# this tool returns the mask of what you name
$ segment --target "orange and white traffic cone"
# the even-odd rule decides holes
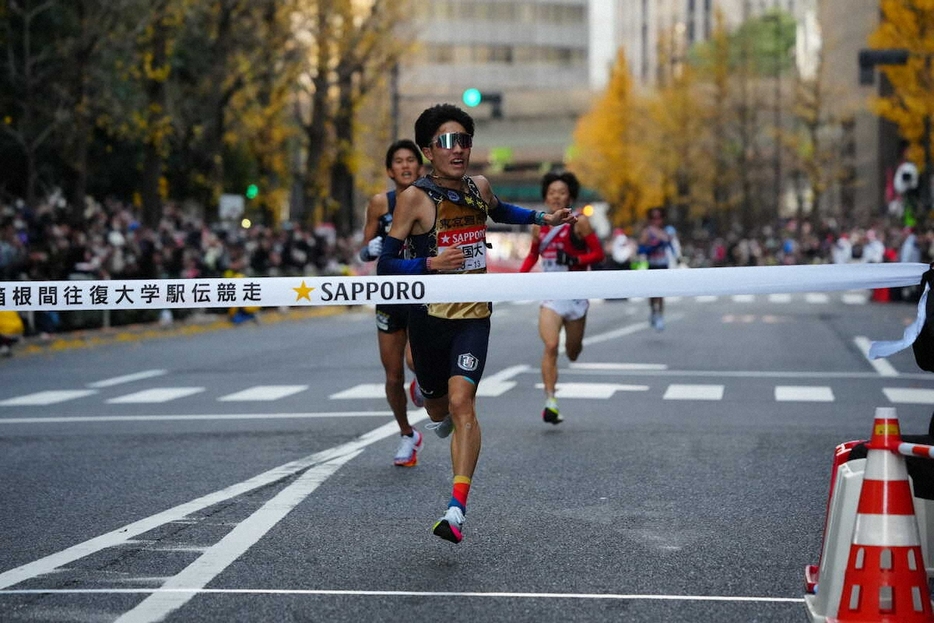
[[[886,303],[890,302],[890,293],[889,288],[879,288],[872,290],[871,300],[875,302]]]
[[[805,570],[805,589],[807,594],[815,594],[819,578],[819,571],[822,565],[828,530],[831,525],[831,507],[834,496],[837,476],[840,466],[849,461],[851,453],[854,447],[865,442],[865,440],[852,440],[838,445],[835,449],[831,472],[829,490],[825,516],[824,533],[821,542],[821,555],[817,565],[806,565]]]
[[[897,451],[901,440],[898,420],[892,408],[879,408],[876,413],[857,510],[857,514],[839,606],[835,617],[827,617],[827,623],[873,622],[878,623],[933,623],[934,619],[909,481],[904,459]]]

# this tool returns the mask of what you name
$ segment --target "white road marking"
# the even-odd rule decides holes
[[[274,385],[262,386],[253,387],[237,392],[220,397],[218,401],[226,402],[241,401],[274,401],[303,391],[308,389],[309,385]]]
[[[778,293],[774,294],[770,294],[768,297],[768,301],[771,303],[785,304],[791,302],[792,298],[791,294],[787,293]]]
[[[529,365],[516,365],[505,369],[492,375],[483,377],[478,387],[477,396],[490,397],[498,397],[516,386],[517,382],[510,379],[530,369]]]
[[[0,402],[0,406],[43,406],[55,404],[91,395],[96,394],[97,390],[58,390],[54,391],[44,391],[8,399]]]
[[[805,296],[805,302],[813,304],[824,304],[829,303],[829,296],[825,293],[807,293]]]
[[[781,402],[832,402],[835,400],[833,392],[830,387],[822,386],[775,386],[775,400]]]
[[[842,294],[841,299],[844,304],[851,305],[859,305],[866,304],[869,299],[869,295],[862,293],[855,293],[850,292]]]
[[[196,415],[173,414],[169,415],[137,415],[99,416],[72,416],[50,417],[8,418],[0,419],[0,424],[31,424],[64,423],[123,422],[195,421],[230,420],[249,420],[306,419],[341,417],[388,417],[393,415],[391,411],[349,411],[347,412],[275,413],[243,414],[218,414]],[[412,411],[410,416],[418,411]]]
[[[140,404],[163,403],[180,398],[192,395],[205,391],[203,387],[172,387],[168,388],[151,388],[105,401],[109,404]]]
[[[877,371],[880,376],[891,377],[895,377],[899,376],[898,371],[885,359],[869,359],[869,350],[871,342],[866,336],[855,336],[854,342],[866,359],[873,367]]]
[[[879,375],[874,372],[836,372],[814,371],[721,371],[699,370],[661,370],[629,371],[623,370],[609,371],[596,369],[585,372],[588,376],[655,376],[678,377],[747,378],[773,378],[842,379],[879,379]],[[897,373],[898,379],[913,379],[931,381],[930,373]],[[570,368],[561,370],[565,374],[585,374],[580,370]]]
[[[115,588],[104,589],[40,589],[0,590],[0,594],[11,595],[128,594],[185,593],[193,596],[198,594],[235,595],[335,596],[420,597],[462,597],[518,599],[551,599],[653,601],[681,601],[751,603],[777,603],[800,604],[805,602],[803,598],[762,597],[748,596],[690,595],[632,594],[570,593],[539,593],[424,591],[335,590],[317,589],[213,589],[199,588],[156,589],[134,588],[123,589]]]
[[[667,370],[668,366],[665,364],[639,363],[572,363],[568,366],[573,369],[584,370],[605,370],[624,371],[647,370]]]
[[[557,383],[555,396],[556,398],[591,399],[609,399],[618,391],[648,391],[649,386],[643,385],[631,385],[604,383]],[[544,389],[544,384],[538,383],[535,388]]]
[[[161,370],[155,369],[111,378],[88,384],[88,387],[95,388],[105,388],[125,383],[157,377],[167,374],[167,370]]]
[[[715,302],[718,300],[718,296],[709,295],[703,295],[694,297],[694,301],[701,303],[708,303]]]
[[[721,400],[724,392],[724,385],[699,385],[677,384],[670,384],[662,398],[666,400]]]
[[[732,302],[739,303],[751,303],[755,301],[755,295],[732,295],[731,298]]]
[[[898,404],[934,404],[934,390],[914,388],[883,388],[883,392],[890,402]]]
[[[584,346],[608,341],[629,335],[646,329],[650,326],[648,322],[639,322],[607,332],[584,338],[583,343]],[[670,321],[673,320],[677,321],[683,317],[683,314],[666,314],[666,320]]]
[[[166,589],[183,588],[202,588],[242,555],[343,465],[360,454],[364,448],[360,448],[311,468],[269,500],[178,574],[169,579],[162,588]],[[172,593],[158,592],[148,597],[134,608],[117,619],[117,623],[148,623],[162,620],[194,597],[194,593]]]
[[[749,314],[743,315],[727,314],[722,317],[722,322],[727,323],[734,323],[734,322],[747,324],[755,322],[756,316]]]
[[[244,481],[124,526],[66,549],[10,570],[0,573],[0,590],[36,577],[50,573],[77,560],[111,547],[121,546],[127,541],[168,523],[182,520],[209,507],[287,478],[309,467],[344,457],[386,437],[398,434],[398,424],[393,420],[349,442],[282,465]],[[427,418],[427,413],[422,410],[408,414],[410,422],[414,424]]]
[[[370,383],[366,384],[360,384],[345,390],[330,395],[329,399],[333,400],[346,399],[372,399],[381,398],[385,399],[385,385],[382,383]]]

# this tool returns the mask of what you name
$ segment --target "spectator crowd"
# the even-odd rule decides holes
[[[277,276],[342,273],[355,253],[350,240],[338,238],[330,228],[308,229],[297,223],[286,223],[275,229],[259,225],[248,228],[232,223],[209,226],[203,219],[184,213],[174,204],[166,205],[160,222],[154,230],[142,225],[133,209],[117,201],[91,202],[77,218],[63,199],[54,197],[33,210],[23,204],[0,206],[0,280],[139,279],[217,277],[233,274],[260,276]]]

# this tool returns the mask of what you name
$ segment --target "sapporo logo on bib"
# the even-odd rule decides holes
[[[438,254],[442,253],[448,247],[456,247],[460,249],[464,257],[464,267],[460,270],[467,271],[485,269],[487,264],[486,262],[485,225],[481,224],[475,226],[450,229],[438,234]]]

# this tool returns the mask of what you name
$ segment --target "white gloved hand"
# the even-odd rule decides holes
[[[370,240],[367,246],[368,252],[370,256],[374,259],[378,258],[382,251],[382,247],[383,243],[381,237],[377,236]]]

